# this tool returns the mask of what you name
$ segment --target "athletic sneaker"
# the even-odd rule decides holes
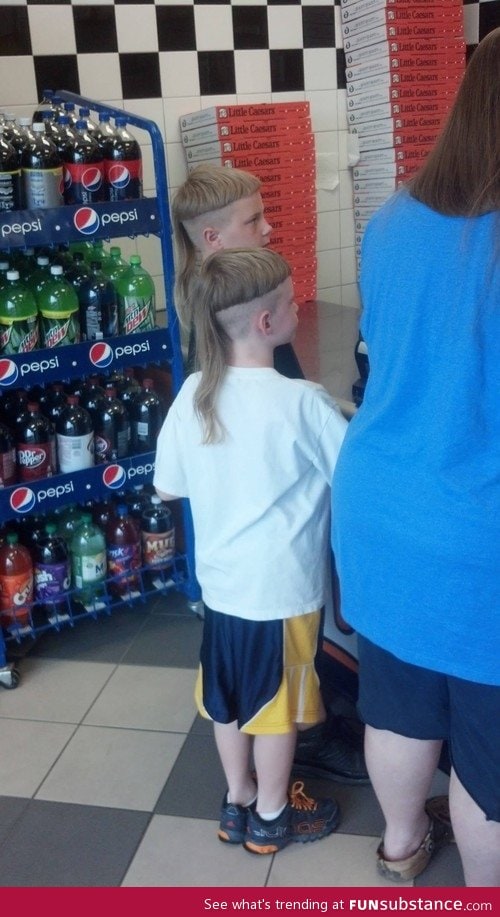
[[[227,792],[222,802],[220,814],[220,823],[218,833],[219,839],[224,842],[234,844],[241,844],[245,841],[248,815],[250,808],[235,804],[227,803]]]
[[[289,792],[289,801],[280,815],[272,821],[263,820],[255,811],[248,812],[246,838],[244,846],[247,851],[257,854],[274,854],[292,842],[311,842],[327,836],[337,828],[340,820],[340,810],[335,800],[328,798],[315,800],[305,795],[303,782],[296,781]]]

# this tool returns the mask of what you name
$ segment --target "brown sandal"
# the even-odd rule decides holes
[[[382,839],[377,850],[377,869],[380,874],[389,880],[397,882],[408,881],[420,875],[425,869],[438,849],[447,843],[454,842],[454,837],[449,815],[448,796],[437,796],[428,800],[425,806],[426,811],[430,818],[430,827],[422,842],[416,851],[407,858],[400,860],[389,860],[385,859]]]

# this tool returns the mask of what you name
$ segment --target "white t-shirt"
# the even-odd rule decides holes
[[[314,611],[324,605],[329,553],[330,489],[333,471],[347,425],[336,403],[321,386],[308,381],[287,379],[271,368],[229,368],[218,396],[217,411],[227,433],[221,443],[203,445],[201,426],[193,407],[193,397],[201,374],[189,375],[169,411],[158,438],[154,483],[162,492],[190,499],[194,524],[196,573],[205,603],[215,610],[251,620],[267,620],[285,618]]]

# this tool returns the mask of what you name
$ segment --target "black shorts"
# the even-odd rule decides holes
[[[406,663],[358,634],[359,678],[358,712],[363,722],[375,728],[387,730],[406,737],[420,739],[442,739],[448,741],[451,761],[458,778],[469,794],[489,819],[500,822],[500,686],[483,685],[436,672]]]

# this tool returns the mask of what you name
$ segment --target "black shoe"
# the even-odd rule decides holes
[[[341,783],[362,785],[370,783],[363,754],[361,737],[356,734],[343,717],[333,716],[323,723],[306,730],[298,732],[296,749],[291,773],[302,776],[328,778]]]

